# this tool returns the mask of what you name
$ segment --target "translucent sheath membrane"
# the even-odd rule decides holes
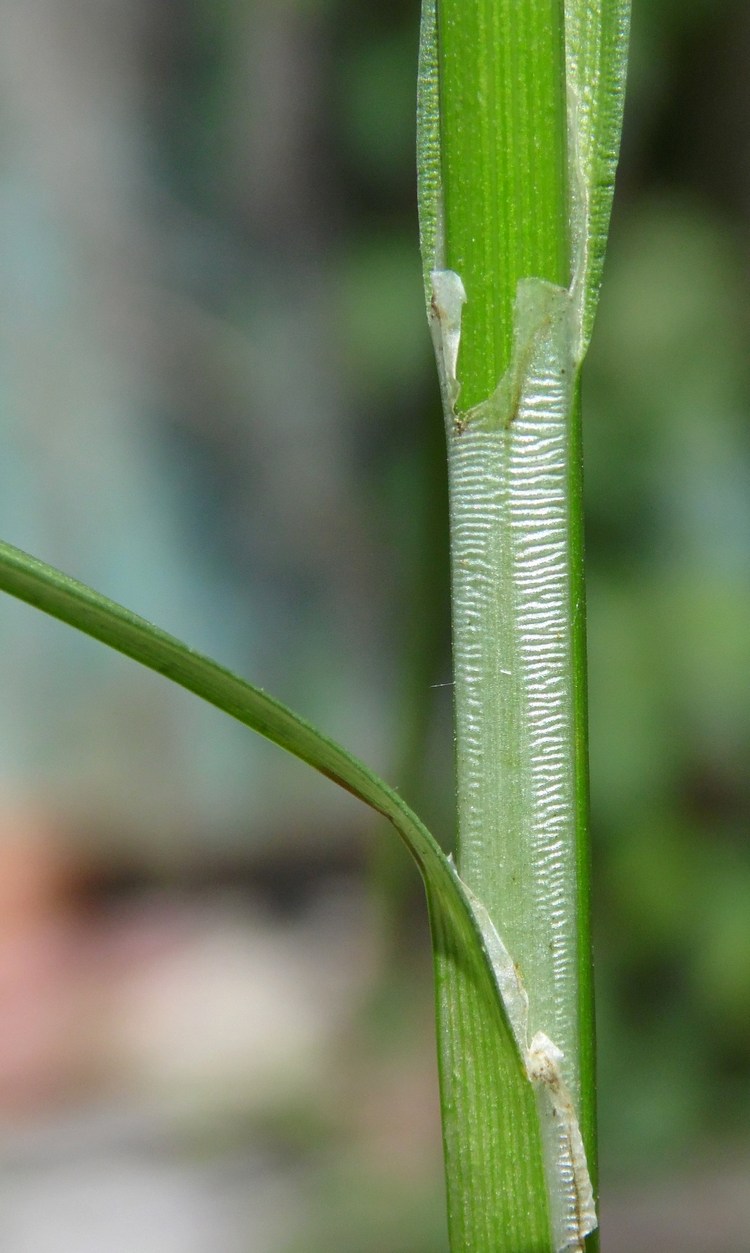
[[[440,270],[432,275],[431,318],[446,410],[450,492],[458,806],[461,817],[460,872],[471,893],[496,903],[490,924],[496,931],[494,951],[507,968],[498,981],[530,1082],[536,1082],[555,1249],[576,1248],[596,1224],[592,1189],[576,1112],[580,1098],[578,986],[578,892],[573,630],[569,511],[570,419],[574,373],[572,300],[569,292],[534,279],[519,286],[513,360],[495,392],[484,404],[462,413],[455,371],[460,347],[460,316],[466,298],[459,277]]]
[[[425,291],[443,397],[449,460],[458,813],[458,865],[496,966],[496,982],[529,1083],[536,1092],[550,1215],[549,1249],[581,1249],[597,1222],[581,1127],[582,1096],[587,1138],[593,1141],[591,988],[588,949],[581,553],[580,548],[580,441],[575,404],[580,367],[590,337],[602,269],[620,135],[629,11],[629,0],[564,0],[564,85],[567,119],[567,164],[562,171],[569,214],[569,289],[523,272],[515,291],[511,360],[492,392],[478,404],[462,405],[461,322],[467,308],[466,277],[445,264],[456,245],[445,237],[442,169],[456,170],[442,148],[439,22],[461,25],[460,5],[441,15],[440,0],[424,0],[420,62],[418,168]],[[519,31],[529,28],[531,5],[518,25],[511,5],[472,0],[472,21],[482,21],[506,67]],[[534,175],[522,164],[537,142],[525,132],[518,140],[519,166],[504,152],[476,191],[490,204],[505,191],[492,181],[504,170],[517,193],[517,180]],[[472,108],[472,83],[492,82],[487,53],[480,49],[465,94]],[[454,1021],[439,1016],[442,1055],[454,1058]],[[537,125],[533,112],[514,114],[512,107],[501,115],[510,127]],[[561,33],[543,23],[554,12],[539,6],[540,38]],[[518,245],[517,215],[510,226],[498,215],[506,239]],[[514,270],[512,257],[494,280],[498,294]],[[474,274],[474,290],[493,291],[492,276]],[[503,257],[490,240],[483,255]],[[495,90],[511,91],[507,73]],[[499,295],[493,318],[505,307]]]

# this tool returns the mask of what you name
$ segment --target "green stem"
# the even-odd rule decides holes
[[[580,412],[578,378],[584,338],[580,299],[570,288],[587,294],[586,228],[590,197],[577,146],[580,97],[571,106],[567,68],[576,64],[571,31],[596,71],[600,45],[598,9],[586,16],[559,0],[441,0],[426,9],[425,28],[434,19],[437,91],[430,87],[429,59],[423,55],[421,198],[426,269],[451,270],[462,280],[433,286],[432,313],[443,383],[449,462],[458,806],[458,865],[465,884],[482,900],[529,994],[529,1036],[542,1031],[564,1054],[559,1068],[583,1134],[588,1169],[595,1176],[593,1008],[590,952]],[[586,1225],[575,1231],[586,1179],[567,1180],[563,1140],[546,1150],[554,1242],[581,1248]],[[442,1051],[450,1053],[455,1025],[448,1014],[439,1023]],[[448,1083],[447,1116],[462,1109],[459,1080]],[[450,1211],[455,1169],[447,1136],[446,1158]],[[453,1249],[471,1249],[452,1223]]]
[[[565,88],[565,36],[563,0],[439,0],[438,15],[442,181],[445,243],[444,266],[460,274],[467,294],[458,374],[461,385],[461,409],[467,409],[489,397],[510,363],[513,335],[513,311],[518,281],[531,275],[565,287],[570,283],[569,212],[566,178],[567,126]]]

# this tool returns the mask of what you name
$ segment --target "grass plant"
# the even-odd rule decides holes
[[[450,1242],[453,1253],[542,1253],[583,1247],[596,1225],[591,1180],[595,1175],[593,1024],[589,948],[579,380],[598,292],[619,138],[628,6],[623,0],[424,0],[422,25],[419,106],[419,186],[425,289],[442,388],[449,458],[459,822],[454,862],[398,795],[353,756],[266,694],[94,591],[10,546],[0,545],[0,587],[171,679],[296,755],[386,817],[409,849],[423,876],[432,926]]]

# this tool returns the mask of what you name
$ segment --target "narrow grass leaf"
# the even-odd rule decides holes
[[[463,1133],[455,1120],[448,1120],[446,1135],[457,1137],[451,1154],[456,1168],[452,1198],[463,1243],[453,1246],[479,1253],[496,1253],[501,1247],[535,1252],[547,1250],[547,1217],[539,1130],[534,1111],[534,1093],[525,1073],[525,1062],[505,1015],[498,973],[485,927],[452,862],[399,795],[355,757],[270,696],[111,600],[8,544],[0,543],[0,588],[120,652],[182,686],[301,759],[387,818],[410,851],[424,879],[433,936],[437,998],[441,1013],[456,1025],[451,1037],[456,1049],[442,1052],[443,1092],[450,1094],[455,1076],[461,1072],[460,1105],[468,1124]],[[480,1214],[472,1200],[479,1165],[492,1161],[490,1183],[499,1202]],[[525,1185],[520,1190],[508,1188],[505,1171],[510,1149],[517,1155],[516,1170]],[[539,1206],[528,1208],[527,1196],[539,1197]],[[466,1073],[466,1056],[477,1058]]]
[[[579,330],[578,361],[582,360],[589,342],[600,288],[620,144],[624,101],[631,0],[565,0],[565,28],[572,241],[574,264],[572,292],[578,306],[577,315]]]

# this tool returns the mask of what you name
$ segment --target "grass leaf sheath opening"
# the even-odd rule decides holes
[[[627,18],[625,3],[551,0],[427,0],[424,5],[419,110],[420,215],[426,290],[442,385],[449,461],[458,816],[457,858],[461,877],[486,908],[528,997],[528,1047],[546,1040],[552,1083],[536,1083],[551,1226],[545,1248],[581,1248],[596,1222],[590,1201],[595,1165],[592,985],[590,960],[580,442],[579,371],[593,316],[607,226],[620,124]],[[446,1136],[448,1197],[453,1250],[516,1248],[508,1236],[496,1246],[468,1240],[454,1216],[463,1203],[454,1179],[450,1136]],[[464,1104],[463,1075],[443,1065],[445,1117],[472,1123]],[[449,1055],[472,1045],[469,1036],[455,1044],[456,1020],[445,1014],[439,1021],[440,1048]],[[477,1148],[476,1206],[484,1211],[494,1203]],[[510,1134],[506,1144],[506,1188],[521,1187]],[[566,1114],[553,1092],[565,1091]]]

